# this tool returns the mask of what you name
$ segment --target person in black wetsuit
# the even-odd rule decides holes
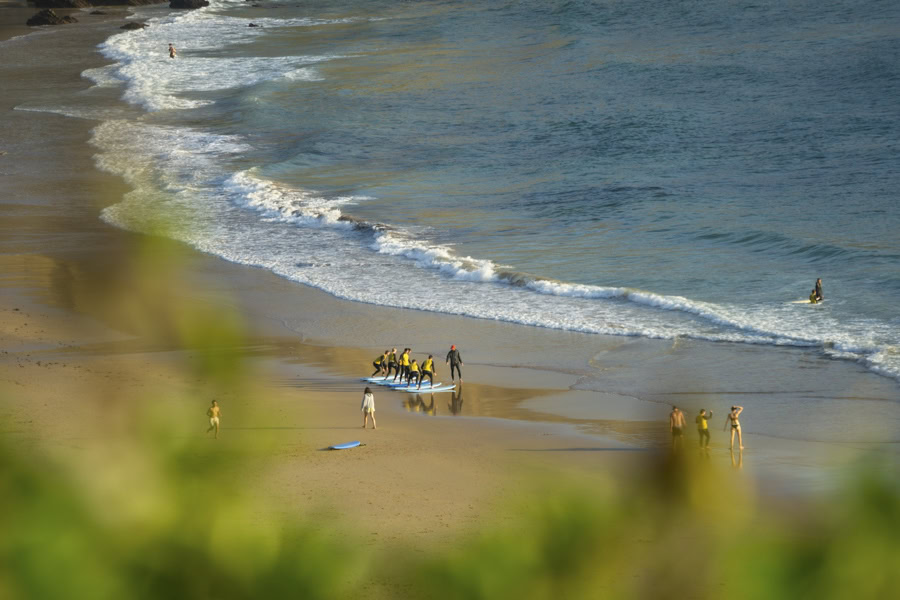
[[[817,278],[815,285],[815,291],[817,302],[821,302],[824,299],[822,287],[822,282],[821,278]]]
[[[459,375],[460,383],[462,383],[461,367],[463,364],[460,354],[455,345],[452,345],[450,350],[447,355],[446,359],[446,363],[450,364],[451,380],[455,383],[455,376],[454,372]]]

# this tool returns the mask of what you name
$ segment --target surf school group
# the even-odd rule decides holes
[[[424,380],[429,379],[426,388],[436,392],[440,386],[442,391],[453,389],[458,375],[460,384],[463,382],[461,368],[463,364],[459,350],[452,344],[445,358],[446,364],[450,365],[451,383],[442,387],[434,381],[436,370],[434,356],[430,353],[420,364],[416,359],[411,357],[412,348],[405,348],[398,356],[397,347],[385,351],[373,360],[374,372],[365,380],[382,385],[397,386],[410,390],[421,390]]]

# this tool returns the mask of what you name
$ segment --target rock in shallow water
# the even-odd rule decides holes
[[[171,0],[169,6],[170,8],[175,9],[196,9],[204,7],[209,5],[208,0]]]
[[[40,11],[26,21],[26,26],[60,25],[59,24],[77,23],[77,19],[71,16],[60,16],[51,9],[45,9]]]

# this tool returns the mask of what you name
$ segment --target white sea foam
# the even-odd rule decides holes
[[[102,53],[117,64],[87,71],[83,74],[103,87],[125,83],[124,100],[150,111],[197,108],[210,104],[211,100],[186,97],[191,94],[234,88],[240,88],[283,77],[296,81],[316,81],[322,79],[321,74],[309,65],[339,58],[335,56],[222,56],[208,55],[224,48],[250,43],[271,28],[320,26],[354,21],[356,19],[255,19],[251,21],[261,27],[247,27],[251,20],[218,14],[212,9],[223,4],[215,2],[212,7],[150,19],[148,28],[114,35],[100,46]],[[172,42],[179,51],[176,60],[169,59],[166,48]]]

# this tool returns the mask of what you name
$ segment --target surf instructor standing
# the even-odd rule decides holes
[[[455,383],[455,374],[458,374],[460,379],[460,383],[462,383],[461,367],[463,364],[460,354],[455,345],[451,345],[451,348],[446,357],[446,363],[450,364],[451,380]]]

